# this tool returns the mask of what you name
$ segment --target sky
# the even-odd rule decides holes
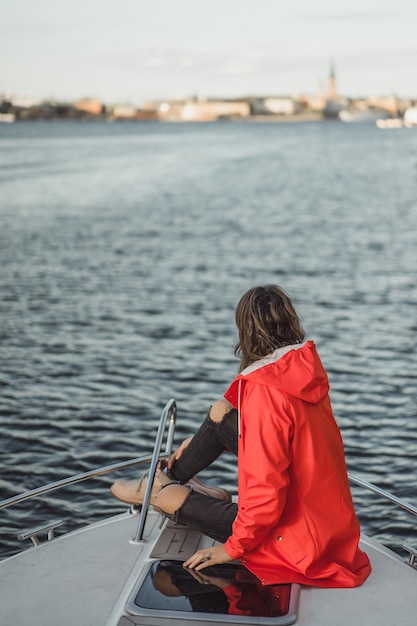
[[[321,86],[327,90],[330,63],[334,64],[338,94],[349,97],[397,95],[402,98],[417,98],[417,0],[350,0],[344,3],[331,0],[88,0],[0,0],[0,93],[66,100],[95,97],[106,103],[131,103],[139,106],[150,100],[193,97],[233,97],[276,95],[317,95]]]

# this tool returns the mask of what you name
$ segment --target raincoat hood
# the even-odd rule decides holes
[[[247,381],[268,386],[282,391],[306,402],[315,404],[324,398],[329,390],[328,378],[312,340],[306,342],[277,349],[272,353],[250,365],[238,375],[225,396],[234,406],[238,405],[237,397],[238,393],[238,387]]]

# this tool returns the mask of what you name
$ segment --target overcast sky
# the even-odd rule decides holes
[[[106,102],[129,102],[140,105],[148,100],[172,97],[237,97],[245,95],[317,94],[320,82],[327,87],[330,62],[334,63],[339,94],[348,96],[397,94],[401,97],[417,97],[417,0],[350,0],[344,3],[332,0],[97,0],[0,0],[0,92],[71,100],[92,95]]]

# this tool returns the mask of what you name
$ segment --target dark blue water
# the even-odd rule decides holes
[[[351,125],[334,122],[295,124],[222,123],[205,125],[66,123],[0,125],[0,343],[1,499],[79,472],[150,452],[162,406],[173,396],[179,405],[177,442],[197,428],[210,403],[221,395],[236,372],[234,308],[241,294],[255,284],[277,282],[293,297],[310,338],[315,340],[330,377],[333,407],[345,441],[349,470],[416,504],[417,410],[417,133],[409,129],[382,131],[370,124]],[[1,556],[17,550],[17,532],[55,518],[65,518],[66,530],[124,509],[107,492],[114,477],[107,476],[1,512]],[[412,540],[412,533],[391,505],[356,496],[363,529],[394,545]],[[204,478],[234,488],[236,474],[234,458],[226,455]]]

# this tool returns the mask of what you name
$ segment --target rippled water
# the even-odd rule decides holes
[[[150,452],[162,407],[171,396],[179,403],[177,441],[194,431],[212,401],[221,395],[236,372],[234,307],[241,294],[255,284],[277,282],[291,294],[329,373],[333,406],[344,438],[349,470],[416,504],[417,322],[417,132],[406,129],[385,132],[366,124],[319,123],[291,124],[222,123],[205,125],[66,123],[7,124],[0,127],[0,347],[1,499],[86,470]],[[23,529],[62,516],[66,530],[125,508],[107,493],[114,476],[107,476],[1,512],[1,557],[21,548],[14,538]],[[357,500],[364,530],[399,544],[413,536],[393,507],[371,496]],[[233,488],[236,476],[234,459],[228,454],[204,476]]]

